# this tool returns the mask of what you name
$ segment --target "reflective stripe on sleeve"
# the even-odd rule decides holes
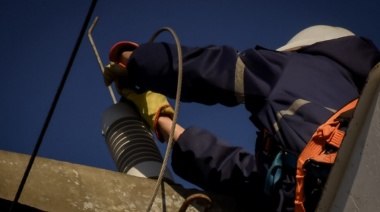
[[[284,115],[290,115],[288,116],[295,115],[300,108],[305,105],[311,102],[303,99],[296,99],[289,108],[284,110],[278,111],[276,115],[277,117],[277,122],[274,122],[273,125],[276,132],[280,131],[279,130],[278,122],[281,120]],[[336,110],[331,108],[325,107],[325,109],[330,111],[334,113],[338,110]]]
[[[281,120],[284,115],[294,115],[297,111],[300,108],[304,105],[310,103],[309,101],[302,99],[296,99],[289,108],[284,110],[278,111],[276,115],[277,117],[277,122],[274,123],[274,128],[276,132],[279,130],[278,124],[276,123],[279,122]]]
[[[245,103],[244,86],[244,72],[245,66],[239,56],[237,59],[235,70],[235,94],[237,102],[242,104]]]

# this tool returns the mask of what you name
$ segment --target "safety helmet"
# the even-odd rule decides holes
[[[333,39],[354,35],[355,34],[346,29],[339,27],[324,25],[316,25],[307,28],[301,31],[291,38],[287,44],[277,49],[277,51],[290,51],[299,49],[305,46],[308,46],[314,44],[314,43]]]

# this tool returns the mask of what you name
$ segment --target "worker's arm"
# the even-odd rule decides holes
[[[169,137],[173,122],[172,119],[166,116],[161,116],[158,118],[157,127],[158,129],[161,134],[161,135],[164,140],[164,141],[168,141]],[[182,127],[178,124],[176,124],[174,131],[173,137],[173,141],[177,141],[180,135],[184,132],[184,128]]]
[[[177,123],[172,137],[175,142],[173,147],[172,160],[172,166],[175,173],[184,179],[204,189],[229,195],[236,195],[243,194],[252,195],[260,188],[256,164],[255,157],[242,149],[241,147],[234,147],[229,145],[206,130],[195,127],[191,127],[186,130]],[[158,129],[165,140],[168,140],[173,121],[170,117],[161,116],[158,120]]]
[[[228,195],[236,196],[245,193],[250,196],[261,187],[256,165],[256,161],[255,156],[244,150],[242,147],[232,146],[208,131],[194,126],[186,128],[179,137],[173,147],[171,164],[174,171],[177,175],[190,182],[206,190]]]
[[[241,147],[233,147],[228,145],[223,141],[207,131],[196,127],[192,127],[185,129],[177,124],[175,128],[173,139],[175,142],[172,155],[172,166],[175,173],[184,179],[202,188],[207,190],[230,195],[237,195],[247,193],[250,195],[259,189],[258,176],[256,169],[255,157],[242,149]],[[167,142],[173,121],[167,117],[161,116],[158,120],[158,129]]]
[[[183,62],[183,73],[182,84],[181,101],[190,102],[197,102],[208,105],[220,103],[229,106],[234,106],[238,104],[235,95],[235,73],[237,58],[237,52],[234,48],[226,46],[209,46],[201,48],[195,47],[193,48],[182,46]],[[175,98],[177,89],[178,69],[178,61],[176,45],[164,43],[147,43],[139,46],[132,54],[128,61],[127,69],[129,78],[137,87],[161,93],[171,98]]]

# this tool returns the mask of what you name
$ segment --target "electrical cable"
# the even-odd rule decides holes
[[[173,120],[168,141],[168,144],[158,179],[149,203],[148,206],[147,211],[150,211],[159,188],[162,183],[163,178],[165,171],[167,167],[168,160],[173,144],[173,138],[175,126],[177,121],[181,90],[183,69],[182,60],[182,53],[180,44],[179,39],[174,30],[168,27],[163,27],[154,33],[148,42],[153,42],[156,37],[161,33],[165,31],[169,31],[171,33],[175,40],[177,48],[178,60],[178,77],[176,99]],[[180,209],[180,211],[185,211],[189,204],[196,199],[201,199],[206,205],[206,211],[210,207],[211,199],[207,195],[203,194],[194,194],[185,199],[183,204]],[[104,73],[104,68],[92,37],[92,31],[98,21],[98,17],[96,17],[88,32],[88,35],[96,57],[101,69],[102,73]],[[109,86],[110,94],[113,99],[116,104],[113,92],[111,87]]]
[[[89,9],[85,20],[82,26],[82,28],[78,37],[70,58],[60,83],[57,91],[54,97],[53,101],[46,118],[38,139],[36,143],[32,154],[30,158],[22,179],[19,186],[16,194],[9,211],[13,211],[14,206],[16,205],[20,197],[29,174],[35,159],[38,153],[41,144],[48,127],[51,119],[64,86],[67,78],[69,74],[74,60],[78,51],[80,45],[93,12],[97,2],[97,0],[92,0],[92,2]]]
[[[170,153],[171,150],[173,145],[173,140],[174,130],[177,122],[178,110],[180,100],[182,81],[183,68],[182,61],[182,52],[180,42],[178,37],[174,31],[174,30],[168,27],[163,27],[157,31],[153,34],[149,41],[153,42],[156,37],[161,33],[164,31],[166,31],[170,32],[172,36],[173,36],[176,43],[177,48],[178,60],[178,79],[177,86],[176,99],[174,111],[173,120],[169,136],[168,143],[165,155],[163,161],[160,173],[157,180],[155,188],[148,205],[147,210],[148,212],[150,211],[159,188],[162,182],[163,177],[166,169]]]
[[[150,211],[154,200],[158,192],[158,190],[162,182],[165,171],[167,167],[168,158],[173,145],[173,139],[174,131],[177,120],[181,89],[182,81],[182,51],[181,51],[179,39],[175,32],[171,28],[167,27],[163,27],[157,31],[152,36],[149,42],[153,42],[158,35],[164,31],[169,31],[173,36],[176,42],[179,61],[178,59],[178,70],[179,74],[178,75],[177,94],[176,99],[175,112],[173,117],[173,121],[168,141],[168,144],[159,176],[152,196],[148,205],[148,211]],[[96,57],[101,69],[102,73],[104,73],[104,68],[92,36],[92,32],[99,18],[98,19],[98,15],[93,22],[88,32],[88,35]],[[208,203],[207,209],[211,203],[210,198],[203,194],[194,194],[186,199],[181,207],[180,211],[185,211],[189,204],[195,199],[203,199],[203,201]],[[111,86],[108,86],[111,96],[116,104],[114,95]]]

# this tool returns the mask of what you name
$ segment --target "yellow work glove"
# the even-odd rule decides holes
[[[127,69],[123,66],[119,64],[113,62],[109,62],[111,63],[104,67],[103,79],[107,87],[108,86],[112,84],[112,82],[115,82],[115,86],[119,94],[121,94],[121,91],[128,85],[123,85],[123,81],[127,80],[126,79],[127,73]]]
[[[122,91],[122,96],[131,101],[135,104],[138,110],[142,117],[147,123],[151,129],[153,129],[158,139],[163,143],[163,140],[159,133],[157,129],[157,121],[160,116],[167,116],[173,119],[174,111],[170,105],[167,99],[164,95],[150,91],[142,93],[136,93],[133,89],[124,88]]]

